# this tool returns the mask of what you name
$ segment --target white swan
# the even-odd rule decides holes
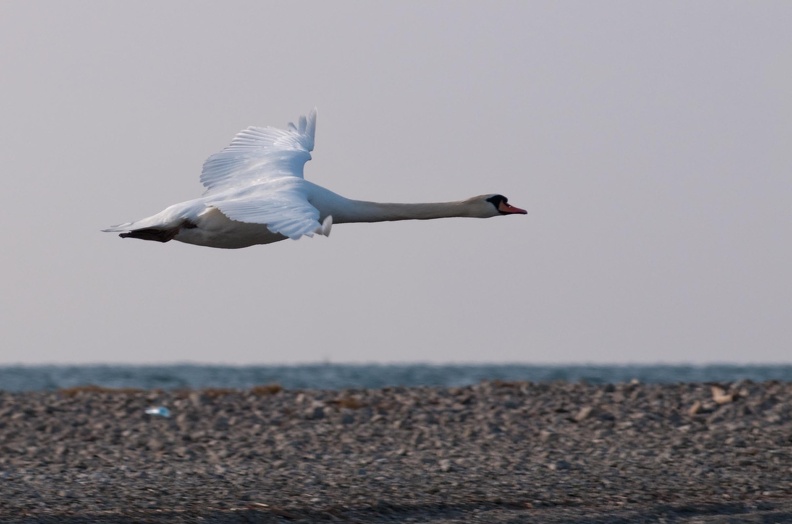
[[[496,194],[483,195],[456,202],[413,204],[378,203],[348,199],[303,179],[303,168],[313,149],[317,113],[315,108],[307,117],[301,116],[298,127],[290,122],[288,130],[272,128],[250,127],[237,134],[228,147],[207,159],[203,166],[201,182],[207,189],[202,197],[170,206],[158,214],[133,222],[113,226],[102,231],[120,233],[121,237],[166,242],[170,240],[217,248],[240,248],[318,234],[329,236],[332,223],[395,221],[399,220],[462,217],[486,218],[499,215],[526,214],[524,210],[509,205],[506,197]]]

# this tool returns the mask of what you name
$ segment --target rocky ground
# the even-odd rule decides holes
[[[509,522],[792,522],[792,382],[660,385],[629,384],[598,386],[562,383],[546,384],[492,382],[464,388],[391,388],[378,390],[284,391],[274,385],[246,390],[155,391],[111,390],[88,387],[48,393],[0,393],[0,521],[25,523],[150,522],[423,522],[435,524],[458,522],[504,523]],[[172,412],[169,418],[144,413],[151,406],[166,406]]]

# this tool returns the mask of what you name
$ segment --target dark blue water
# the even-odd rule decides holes
[[[726,382],[746,379],[756,381],[773,380],[792,381],[792,365],[571,365],[480,364],[460,365],[440,365],[418,364],[383,365],[317,364],[304,365],[239,366],[181,364],[141,366],[115,365],[88,365],[0,366],[0,390],[13,391],[48,390],[90,384],[108,387],[158,388],[169,389],[218,387],[223,388],[248,388],[256,385],[277,383],[288,389],[379,388],[389,386],[458,386],[474,384],[486,380],[531,381],[535,382],[566,381],[575,382],[584,381],[595,384],[628,382],[635,379],[643,383]]]

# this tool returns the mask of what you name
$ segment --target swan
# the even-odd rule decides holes
[[[348,199],[303,178],[303,169],[314,147],[317,112],[315,108],[307,117],[301,116],[297,125],[289,123],[287,130],[270,127],[249,127],[236,134],[229,146],[205,160],[200,179],[207,191],[199,198],[172,205],[152,216],[133,222],[116,225],[101,231],[120,233],[120,237],[165,242],[172,240],[207,247],[235,249],[317,234],[329,236],[333,223],[371,222],[433,219],[451,217],[485,218],[502,215],[527,214],[525,210],[510,205],[507,198],[499,194],[488,194],[453,202],[408,204],[372,202]]]

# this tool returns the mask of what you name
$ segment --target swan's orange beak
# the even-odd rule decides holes
[[[499,212],[503,214],[527,214],[527,211],[516,207],[512,206],[505,202],[501,202],[498,207]]]

